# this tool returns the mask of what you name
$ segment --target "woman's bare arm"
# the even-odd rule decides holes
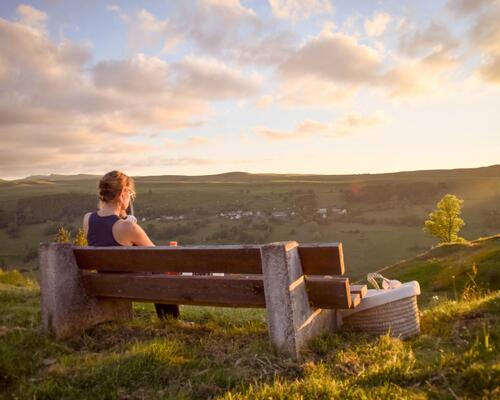
[[[113,234],[115,238],[121,245],[130,246],[142,246],[151,247],[155,246],[146,233],[138,224],[131,221],[120,221],[113,226]]]
[[[144,230],[136,223],[132,223],[132,241],[133,245],[137,246],[141,246],[154,247],[155,245],[150,239]]]
[[[86,214],[85,214],[83,218],[83,228],[84,236],[87,237],[88,229],[88,224],[89,218],[91,214],[90,212]]]

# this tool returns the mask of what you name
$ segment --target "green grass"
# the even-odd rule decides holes
[[[467,285],[472,290],[475,286],[488,290],[500,290],[500,234],[489,237],[462,243],[439,245],[415,258],[403,261],[388,267],[381,271],[384,276],[403,281],[418,280],[422,290],[421,302],[425,304],[436,296],[448,299],[455,299],[455,295],[462,292]],[[476,267],[477,274],[473,273]]]
[[[208,399],[415,399],[494,398],[499,396],[500,368],[500,292],[477,293],[466,301],[443,301],[430,304],[421,311],[422,335],[406,341],[388,336],[374,337],[347,331],[323,335],[313,340],[302,358],[297,361],[277,354],[269,344],[264,310],[182,306],[180,320],[158,321],[151,304],[134,303],[135,318],[132,322],[102,324],[73,339],[62,341],[40,332],[39,290],[35,280],[16,271],[0,271],[0,398],[39,399]],[[479,251],[488,262],[492,262],[485,251]]]

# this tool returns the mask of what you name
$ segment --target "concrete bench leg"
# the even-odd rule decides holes
[[[297,358],[308,341],[322,332],[330,332],[337,329],[336,310],[314,309],[310,307],[306,290],[304,277],[298,250],[298,242],[282,242],[266,245],[261,248],[262,264],[267,316],[269,333],[272,343],[282,352]]]
[[[66,338],[79,333],[99,323],[112,320],[132,319],[132,304],[129,300],[106,299],[98,298],[87,293],[82,284],[81,275],[76,263],[71,244],[61,244],[52,243],[40,245],[39,251],[42,325],[44,330],[52,333],[59,338]]]

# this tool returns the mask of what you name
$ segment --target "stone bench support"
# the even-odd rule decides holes
[[[305,280],[299,255],[297,242],[281,242],[262,246],[261,251],[266,307],[269,333],[272,343],[282,352],[298,358],[301,351],[310,339],[324,332],[331,332],[341,327],[336,310],[324,309],[314,309],[310,306],[306,289]]]
[[[132,318],[132,302],[127,300],[98,298],[87,293],[82,285],[81,272],[78,268],[73,252],[71,244],[64,244],[50,243],[41,245],[39,249],[41,301],[41,309],[42,325],[44,330],[54,334],[58,338],[68,338],[102,322],[114,320],[127,320]]]

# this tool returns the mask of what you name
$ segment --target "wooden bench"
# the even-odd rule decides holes
[[[323,332],[337,330],[342,324],[337,310],[357,307],[366,291],[366,286],[352,286],[344,275],[342,243],[300,244],[296,242],[281,242],[264,245],[240,245],[153,247],[78,247],[67,244],[40,244],[41,315],[44,329],[61,338],[69,337],[104,321],[132,318],[132,301],[174,304],[266,308],[269,332],[272,343],[280,350],[296,357],[309,339]],[[224,273],[224,276],[204,276],[166,275],[166,272]]]

